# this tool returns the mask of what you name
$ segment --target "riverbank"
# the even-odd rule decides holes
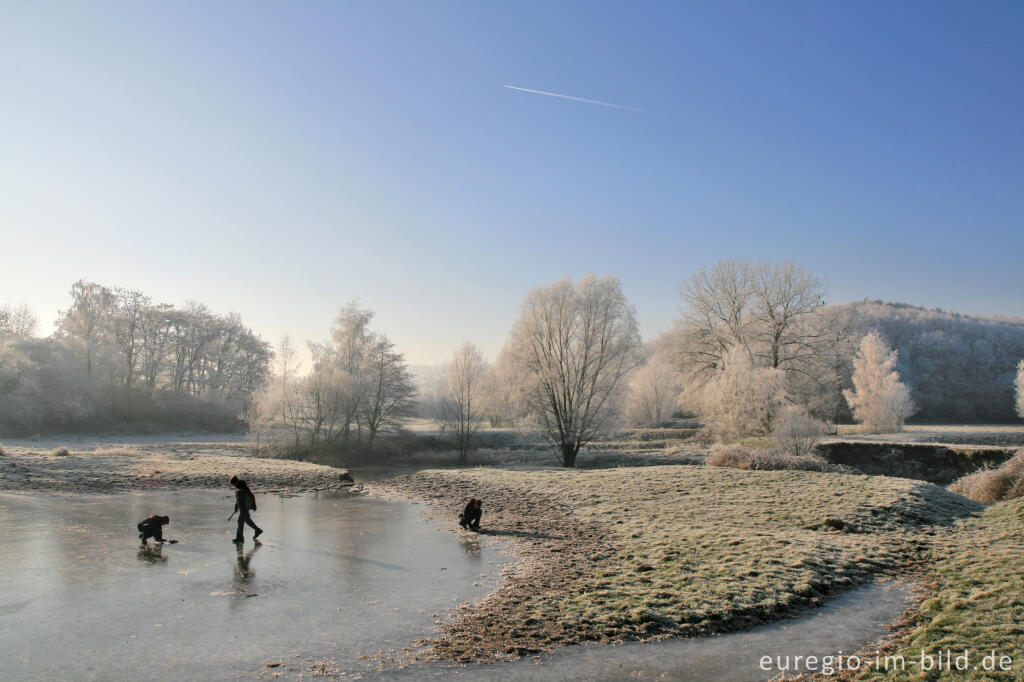
[[[659,466],[629,469],[517,471],[490,469],[422,472],[387,482],[387,491],[432,502],[434,514],[454,518],[467,497],[484,499],[483,536],[509,541],[520,559],[509,571],[500,589],[479,603],[464,606],[431,642],[425,658],[455,662],[502,660],[582,641],[646,640],[671,636],[689,637],[744,629],[799,612],[851,586],[923,569],[936,536],[945,533],[956,520],[977,512],[981,506],[933,485],[905,479],[790,471],[750,471],[688,466]]]
[[[84,438],[63,444],[20,442],[16,444],[5,443],[0,458],[0,491],[17,492],[40,492],[49,494],[90,493],[103,494],[131,490],[146,490],[166,488],[224,488],[232,475],[240,476],[261,492],[289,495],[350,488],[351,483],[343,469],[297,461],[256,457],[247,443],[227,440],[185,441],[168,438],[155,440],[151,437],[122,444],[98,442]]]

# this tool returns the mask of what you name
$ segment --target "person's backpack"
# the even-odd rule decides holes
[[[253,511],[257,510],[256,500],[254,495],[251,490],[247,490],[248,502],[249,509]]]

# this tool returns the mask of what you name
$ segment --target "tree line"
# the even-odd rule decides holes
[[[383,331],[372,329],[373,312],[354,302],[342,307],[325,341],[308,343],[312,366],[302,373],[292,341],[285,337],[278,350],[275,372],[270,376],[271,348],[233,314],[217,315],[195,302],[181,308],[155,303],[141,292],[80,281],[71,286],[71,305],[58,316],[55,333],[47,339],[32,339],[35,321],[27,307],[0,307],[0,426],[81,423],[104,412],[97,405],[125,396],[184,396],[245,417],[254,431],[297,452],[375,447],[380,433],[393,432],[417,409],[435,419],[464,462],[481,425],[513,427],[546,438],[562,465],[573,466],[580,451],[601,434],[621,425],[661,425],[685,413],[699,416],[711,437],[725,441],[756,435],[794,439],[832,423],[856,421],[873,430],[898,430],[909,416],[945,421],[1012,420],[1023,385],[1018,364],[1024,356],[1024,321],[969,317],[879,301],[827,306],[823,280],[794,264],[724,261],[690,276],[680,287],[682,310],[673,328],[643,345],[634,310],[615,277],[563,280],[529,291],[500,354],[490,363],[471,342],[460,346],[429,385],[416,387],[406,360]]]
[[[193,301],[180,308],[153,300],[138,290],[106,286],[82,280],[71,285],[69,307],[59,313],[52,336],[34,339],[36,320],[24,305],[0,310],[0,428],[6,433],[43,433],[61,430],[91,431],[142,426],[149,428],[237,428],[253,394],[266,384],[272,352],[270,345],[245,325],[236,313],[220,315]]]

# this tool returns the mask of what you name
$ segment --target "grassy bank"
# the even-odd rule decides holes
[[[1024,679],[1024,497],[991,506],[981,515],[956,526],[954,531],[937,539],[935,553],[936,591],[926,600],[890,655],[903,657],[907,667],[903,672],[863,670],[857,679],[922,679],[933,680]],[[952,651],[956,655],[969,651],[969,670],[921,671],[921,653],[935,657],[940,652]],[[986,672],[984,668],[972,669],[976,665],[983,666],[985,655],[994,652],[999,657],[1008,656],[1012,662],[1007,669]]]
[[[484,497],[484,527],[490,534],[515,540],[531,572],[511,575],[500,592],[445,626],[445,634],[435,643],[435,654],[448,660],[488,660],[576,641],[702,634],[746,628],[819,602],[831,592],[920,565],[934,538],[957,519],[978,510],[981,506],[929,484],[903,479],[791,471],[747,471],[693,466],[659,466],[624,469],[532,472],[482,469],[423,473],[395,481],[398,489],[437,501],[452,515],[467,496]],[[529,584],[536,575],[544,575],[546,583]]]

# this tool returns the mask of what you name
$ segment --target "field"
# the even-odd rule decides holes
[[[673,635],[692,636],[746,628],[820,602],[828,595],[860,583],[926,568],[936,538],[950,532],[955,522],[980,510],[980,506],[933,485],[904,479],[788,471],[752,471],[686,466],[654,466],[587,471],[515,471],[488,469],[424,472],[394,481],[396,490],[435,501],[442,514],[455,515],[459,502],[471,496],[484,498],[486,535],[512,540],[524,558],[496,594],[464,611],[433,644],[432,655],[451,661],[494,660],[586,640],[610,641]]]
[[[839,426],[837,435],[824,440],[908,443],[952,445],[983,445],[1005,447],[1024,446],[1024,425],[958,425],[907,425],[902,432],[885,434],[863,434],[854,426]]]

